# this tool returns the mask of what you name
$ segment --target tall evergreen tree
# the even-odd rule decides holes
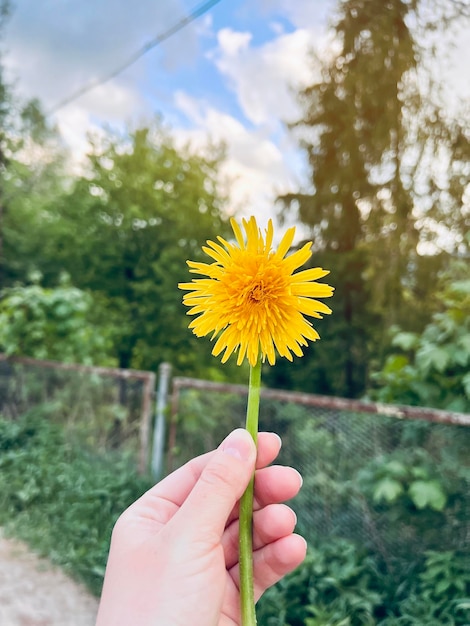
[[[436,268],[436,256],[423,262],[420,246],[426,241],[434,242],[444,226],[453,234],[457,245],[464,246],[464,210],[462,204],[468,182],[468,137],[463,126],[448,119],[431,98],[431,79],[424,69],[424,50],[420,42],[439,19],[435,12],[433,25],[427,24],[422,16],[425,0],[343,0],[338,6],[332,51],[322,64],[320,79],[299,94],[305,113],[295,127],[308,131],[303,144],[311,171],[311,188],[306,192],[283,196],[284,211],[297,207],[299,220],[310,227],[320,265],[332,268],[332,282],[337,288],[333,303],[334,315],[325,325],[322,342],[308,352],[313,356],[303,363],[303,388],[329,393],[333,392],[353,396],[363,394],[367,381],[367,368],[372,354],[379,354],[385,329],[394,323],[414,320],[419,323],[416,309],[410,311],[410,304],[423,290],[422,277]],[[298,383],[298,371],[292,380],[282,381],[285,372],[278,370],[273,373],[274,382]],[[455,2],[444,0],[441,13]],[[438,165],[446,161],[445,171]]]

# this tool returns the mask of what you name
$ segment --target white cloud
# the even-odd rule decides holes
[[[230,194],[233,212],[245,215],[255,215],[263,224],[272,216],[276,195],[297,188],[298,182],[292,166],[295,148],[286,144],[283,151],[267,136],[261,131],[257,132],[249,131],[235,118],[215,109],[208,104],[197,100],[182,92],[177,92],[175,102],[176,106],[194,121],[194,130],[175,131],[182,145],[188,141],[194,149],[202,150],[209,138],[216,143],[225,143],[227,152],[227,158],[220,173],[230,181]]]
[[[229,28],[224,28],[218,32],[218,41],[221,48],[226,55],[230,57],[235,56],[247,49],[252,38],[252,34],[248,32],[236,32]]]
[[[310,73],[306,63],[311,36],[305,29],[286,34],[282,20],[271,19],[272,40],[261,46],[254,46],[251,32],[240,32],[227,28],[215,33],[211,13],[184,30],[183,36],[171,38],[162,48],[146,56],[145,60],[132,66],[132,70],[98,86],[58,110],[54,117],[76,164],[80,165],[83,155],[89,149],[88,134],[101,134],[103,124],[118,128],[152,116],[151,99],[157,107],[167,106],[175,135],[183,142],[189,138],[195,147],[207,145],[208,138],[227,145],[227,158],[221,173],[232,181],[230,192],[233,210],[255,213],[260,220],[272,215],[276,195],[297,188],[299,182],[295,171],[299,163],[297,148],[287,134],[281,121],[296,118],[298,111],[294,88],[307,83]],[[108,74],[145,43],[172,24],[184,13],[182,6],[186,0],[172,0],[165,3],[143,0],[134,5],[124,4],[117,6],[110,0],[102,0],[99,4],[84,0],[78,12],[72,9],[71,0],[65,0],[59,5],[53,0],[17,0],[17,9],[7,31],[7,42],[10,52],[6,58],[9,69],[18,76],[23,96],[39,96],[47,110],[83,86]],[[231,106],[232,94],[217,99],[219,110],[214,106],[214,98],[208,90],[205,103],[180,92],[165,92],[164,73],[184,63],[186,69],[196,62],[197,49],[196,34],[204,42],[217,42],[212,60],[224,79],[229,81],[251,126],[224,112],[224,102]],[[182,113],[185,117],[190,130],[179,128]],[[176,107],[172,110],[168,104],[173,97]]]
[[[73,163],[80,162],[89,148],[88,135],[98,135],[104,133],[102,119],[106,120],[108,125],[115,127],[124,127],[127,120],[131,120],[135,109],[139,105],[137,94],[133,91],[112,83],[109,83],[98,87],[78,101],[63,108],[55,115],[55,120],[63,138],[70,151]]]
[[[149,77],[165,73],[161,67],[188,64],[198,57],[195,25],[185,27],[184,36],[172,38],[112,80],[101,81],[145,44],[174,24],[185,14],[184,0],[170,0],[162,4],[151,0],[140,0],[136,3],[116,3],[112,0],[102,0],[98,3],[88,0],[83,0],[78,9],[71,0],[16,0],[12,16],[5,29],[5,54],[2,59],[9,77],[14,81],[17,94],[23,98],[39,98],[46,113],[53,109],[51,120],[58,126],[75,164],[80,162],[89,147],[88,135],[102,133],[104,125],[120,128],[127,124],[135,124],[136,118],[147,119],[155,114],[145,91],[145,84]],[[62,106],[63,101],[94,82],[94,87]],[[211,23],[208,17],[197,25],[207,30]]]
[[[54,117],[77,164],[88,149],[88,133],[99,134],[104,124],[120,128],[126,124],[135,125],[136,118],[152,117],[151,99],[157,107],[167,106],[175,135],[183,142],[189,139],[197,147],[206,146],[209,139],[226,144],[228,154],[221,173],[231,180],[231,197],[233,210],[253,213],[262,221],[272,215],[276,194],[297,189],[299,181],[300,159],[296,146],[285,130],[283,121],[295,119],[299,114],[295,91],[312,79],[307,52],[317,38],[304,28],[287,34],[285,20],[271,12],[269,21],[272,34],[272,40],[258,46],[254,44],[251,32],[240,32],[227,27],[215,33],[212,15],[208,14],[183,31],[182,36],[174,37],[113,80],[102,84],[58,110]],[[108,74],[144,44],[176,22],[188,9],[186,0],[169,0],[163,3],[152,0],[141,0],[133,5],[106,0],[98,3],[84,0],[76,11],[71,0],[40,0],[17,0],[17,7],[7,31],[6,44],[10,50],[5,60],[10,71],[18,76],[22,95],[39,97],[47,110],[83,86]],[[209,85],[205,103],[188,95],[184,85],[175,95],[164,84],[168,71],[182,65],[186,70],[197,62],[198,45],[217,44],[210,57],[222,78],[230,83],[232,93],[216,93]],[[233,105],[233,92],[244,112],[245,120],[241,121],[225,112]],[[310,1],[299,0],[295,3],[295,19],[303,20]],[[287,11],[283,0],[275,0],[280,11]],[[167,105],[173,99],[175,103],[174,109]],[[189,126],[191,130],[182,130],[181,125]],[[182,114],[187,120],[180,125]]]
[[[78,8],[72,0],[40,0],[17,0],[13,13],[5,31],[6,54],[3,62],[12,75],[18,78],[18,89],[27,97],[38,97],[49,108],[90,82],[107,75],[125,62],[144,45],[173,25],[187,13],[182,0],[168,0],[164,3],[151,0],[139,0],[133,3],[117,3],[112,0],[102,0],[98,3],[91,0],[83,0]],[[192,61],[198,54],[195,28],[191,25],[185,27],[184,37],[173,37],[159,46],[158,51],[152,51],[152,70],[156,64],[174,67]],[[132,78],[135,88],[147,71],[147,59],[132,66]],[[124,82],[121,76],[113,82]]]
[[[251,46],[251,34],[236,32],[227,27],[218,32],[218,48],[213,54],[214,61],[219,71],[228,78],[230,86],[235,93],[239,103],[247,119],[256,125],[277,123],[281,120],[288,121],[295,119],[299,113],[296,97],[296,90],[308,84],[312,75],[310,55],[312,40],[310,32],[302,29],[287,34],[283,33],[258,48]]]
[[[81,103],[82,107],[88,111],[91,117],[102,119],[106,119],[111,123],[122,122],[131,117],[138,107],[142,111],[143,103],[141,97],[132,87],[117,83],[109,82],[97,87],[84,96]]]
[[[267,13],[277,12],[287,17],[296,28],[305,28],[306,25],[311,25],[319,31],[324,29],[332,9],[336,5],[336,0],[258,0],[261,10]]]
[[[70,151],[73,160],[77,159],[81,160],[89,148],[87,133],[99,132],[100,127],[92,124],[88,113],[83,108],[76,106],[71,106],[61,114],[57,122],[59,129],[64,140]]]

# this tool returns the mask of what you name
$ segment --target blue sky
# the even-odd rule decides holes
[[[142,124],[158,113],[171,126],[178,141],[191,142],[195,149],[202,149],[209,138],[227,144],[227,160],[221,173],[231,181],[232,211],[244,215],[254,214],[262,221],[272,214],[275,194],[297,189],[306,178],[305,164],[296,142],[286,129],[285,123],[296,119],[300,113],[294,91],[309,83],[314,76],[309,51],[313,48],[320,51],[328,47],[327,24],[336,4],[335,0],[220,0],[212,9],[163,43],[151,50],[122,73],[58,110],[53,116],[78,162],[87,145],[86,132],[99,130],[104,125],[118,127]],[[40,98],[47,111],[91,81],[104,77],[125,62],[146,44],[203,4],[201,0],[16,0],[13,14],[6,28],[3,42],[5,63],[21,95]],[[457,67],[462,53],[455,55],[455,71],[464,94],[470,96],[468,70],[464,81]]]

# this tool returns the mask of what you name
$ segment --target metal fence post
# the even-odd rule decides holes
[[[160,364],[158,371],[158,386],[156,400],[156,410],[151,455],[151,474],[156,479],[160,478],[162,474],[163,468],[165,438],[165,410],[167,405],[167,401],[169,389],[171,368],[170,364],[164,362]]]

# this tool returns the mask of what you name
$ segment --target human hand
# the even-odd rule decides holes
[[[258,454],[249,432],[239,428],[230,434],[216,450],[194,459],[158,483],[127,509],[118,520],[114,529],[96,626],[240,626],[238,578],[238,501],[245,489],[255,468],[254,533],[253,537],[255,598],[259,599],[264,591],[301,563],[306,554],[306,541],[293,532],[296,521],[295,513],[282,502],[296,495],[301,487],[301,476],[292,467],[268,466],[278,455],[281,443],[279,437],[272,433],[258,433]]]

